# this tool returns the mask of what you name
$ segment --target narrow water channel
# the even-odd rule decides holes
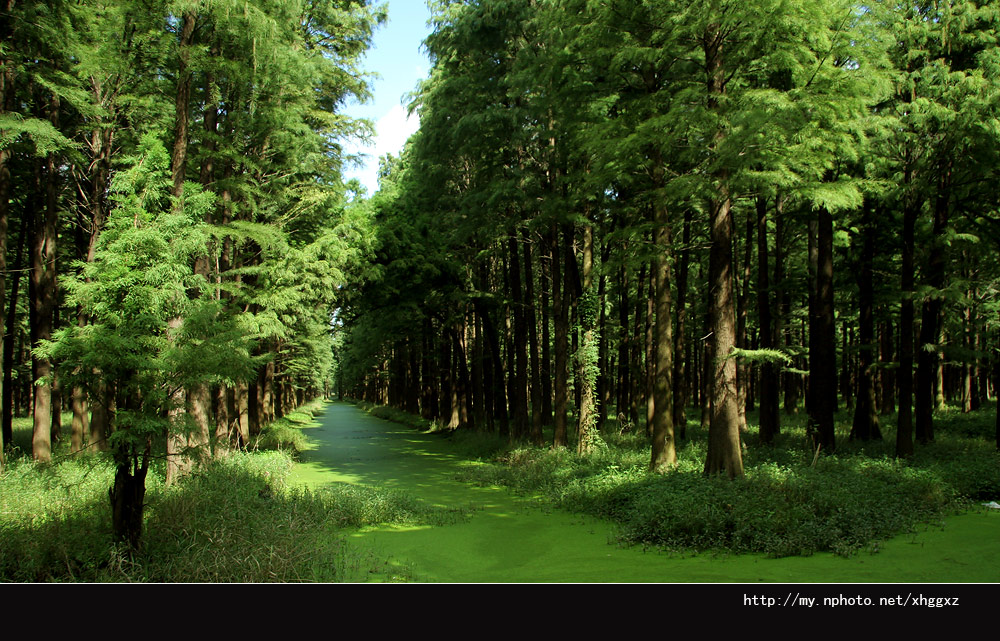
[[[463,465],[472,464],[450,452],[447,440],[371,416],[350,404],[334,403],[316,418],[317,424],[306,431],[315,448],[303,453],[290,482],[315,487],[330,483],[352,483],[395,489],[437,506],[473,508],[471,519],[454,525],[417,527],[369,527],[352,534],[353,543],[382,558],[392,559],[387,576],[427,582],[832,582],[994,582],[1000,580],[1000,515],[983,511],[950,518],[941,526],[928,526],[880,545],[878,554],[864,553],[846,559],[827,554],[779,559],[756,556],[730,556],[707,553],[683,556],[614,545],[614,524],[549,508],[533,500],[512,495],[504,488],[471,486],[456,479]]]

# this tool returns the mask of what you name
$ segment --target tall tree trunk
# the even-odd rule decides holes
[[[436,394],[436,386],[433,382],[436,377],[432,364],[435,360],[431,357],[433,329],[430,318],[425,318],[423,322],[423,330],[421,334],[421,394],[420,405],[421,417],[427,420],[435,420],[437,416],[435,410],[436,402],[432,402]]]
[[[995,424],[995,443],[997,451],[1000,452],[1000,358],[994,357],[993,368],[994,388],[998,396],[996,405]]]
[[[9,329],[4,335],[5,324],[3,303],[7,300],[6,277],[8,267],[6,262],[11,178],[8,161],[11,155],[11,147],[7,145],[0,149],[0,340],[3,344],[3,361],[2,366],[4,374],[3,399],[3,427],[0,431],[0,472],[4,467],[5,445],[10,443],[12,432],[7,425],[7,399],[12,398],[7,372],[11,371],[10,357],[13,353],[13,335]],[[5,115],[14,110],[15,89],[14,84],[14,64],[4,56],[0,62],[0,115]],[[14,0],[3,0],[3,15],[8,16],[0,21],[0,42],[11,43],[14,23],[10,17],[13,9]],[[11,297],[11,301],[16,301],[16,295]],[[5,46],[4,53],[9,50]],[[12,348],[7,348],[8,343]]]
[[[787,227],[783,211],[784,197],[779,194],[775,204],[775,286],[777,290],[776,294],[779,302],[779,312],[776,319],[775,328],[776,336],[780,336],[786,349],[795,344],[791,315],[791,291],[786,279],[785,262],[789,253],[786,249]],[[800,376],[791,372],[784,372],[782,376],[784,401],[783,410],[785,414],[794,415],[798,410]],[[797,361],[795,366],[802,367]]]
[[[182,207],[184,181],[186,176],[191,75],[188,66],[195,25],[195,13],[186,10],[182,17],[179,38],[179,60],[175,93],[175,110],[174,139],[171,154],[171,194],[177,199],[174,207]],[[186,434],[172,426],[168,431],[167,452],[166,485],[172,485],[190,470],[193,464],[187,453],[189,440]],[[175,425],[181,424],[186,402],[184,390],[178,389],[171,398],[172,406],[170,413],[171,422]],[[172,318],[168,324],[168,332],[174,334],[179,330],[183,322],[182,318]]]
[[[83,388],[79,387],[73,387],[71,399],[73,414],[71,426],[71,452],[75,453],[84,450],[86,436],[89,431],[88,406],[86,394]]]
[[[758,264],[757,294],[760,346],[762,350],[775,350],[775,333],[772,324],[772,308],[769,275],[769,260],[767,234],[767,199],[759,196],[756,201],[757,224]],[[780,432],[779,401],[778,396],[779,374],[776,364],[770,361],[764,361],[760,369],[760,393],[759,428],[760,438],[763,443],[771,444]]]
[[[747,326],[747,319],[749,312],[750,279],[752,271],[752,249],[754,236],[755,222],[754,216],[748,211],[746,217],[744,253],[742,264],[742,275],[739,294],[737,298],[737,317],[736,346],[740,349],[749,349],[749,344]],[[748,400],[749,379],[751,369],[749,363],[742,359],[737,359],[737,374],[738,408],[741,434],[747,432],[747,425],[746,416]]]
[[[516,233],[512,232],[508,237],[508,267],[513,320],[513,374],[511,383],[510,398],[513,421],[513,434],[516,439],[523,439],[528,436],[529,424],[528,404],[527,327],[520,270],[519,243]]]
[[[880,324],[880,359],[883,366],[880,370],[881,396],[879,405],[880,415],[892,414],[895,410],[895,400],[896,380],[895,371],[884,368],[884,366],[894,361],[894,342],[892,334],[892,322],[888,320]]]
[[[531,426],[530,438],[532,443],[540,447],[543,442],[543,434],[542,395],[537,324],[534,303],[534,276],[531,247],[531,241],[526,230],[522,230],[522,239],[524,247],[524,265],[526,292],[525,300],[529,302],[526,307],[526,321],[529,333],[529,344],[531,379],[530,384]]]
[[[491,351],[487,343],[485,333],[485,325],[481,312],[480,306],[475,306],[475,320],[480,344],[482,369],[483,399],[483,404],[485,420],[484,428],[490,433],[496,433],[495,408],[494,396],[495,392],[495,387],[493,383],[493,375],[494,371]],[[442,403],[442,416],[448,415]],[[444,398],[442,389],[442,399]]]
[[[670,278],[671,234],[668,210],[662,199],[658,198],[654,206],[655,242],[657,252],[654,265],[656,292],[656,311],[655,362],[656,371],[654,391],[654,412],[652,432],[650,471],[662,471],[677,464],[676,444],[674,430],[673,385],[673,347]],[[664,180],[662,164],[658,162],[653,184],[661,185]]]
[[[946,247],[944,238],[948,224],[950,177],[947,169],[939,179],[938,193],[935,199],[931,246],[927,267],[927,284],[934,290],[923,305],[919,341],[920,348],[917,352],[917,362],[915,408],[916,440],[921,443],[934,441],[933,426],[933,412],[935,405],[934,382],[939,366],[939,346],[941,335],[941,314],[943,306],[941,291],[945,284]],[[927,349],[932,345],[933,351]]]
[[[815,301],[815,309],[810,325],[810,419],[816,431],[814,446],[819,446],[825,454],[835,452],[834,416],[836,409],[837,374],[836,363],[836,335],[834,313],[833,270],[833,229],[832,216],[827,208],[821,208],[818,215],[817,238],[817,261]]]
[[[854,408],[854,379],[852,366],[851,351],[854,344],[853,326],[852,328],[846,320],[841,324],[841,364],[840,381],[839,385],[846,409],[850,410]]]
[[[258,399],[260,407],[259,415],[261,420],[261,428],[273,422],[276,417],[276,393],[275,386],[276,364],[274,360],[271,360],[262,368],[260,382],[260,395]],[[277,353],[277,347],[274,352]]]
[[[819,272],[819,247],[818,243],[819,229],[818,218],[814,217],[808,221],[808,237],[807,241],[809,284],[807,297],[808,313],[808,332],[803,327],[803,337],[808,339],[808,354],[809,366],[805,384],[805,409],[812,422],[815,410],[814,393],[816,389],[814,365],[819,353],[819,332],[814,330],[814,323],[818,312]],[[816,427],[813,421],[809,427],[810,432]]]
[[[682,237],[682,244],[677,282],[676,329],[674,336],[673,373],[673,423],[679,439],[686,439],[686,413],[688,378],[686,335],[687,313],[686,306],[690,260],[691,226],[693,221],[694,209],[687,207],[684,214]]]
[[[553,421],[553,384],[554,380],[551,320],[557,312],[554,302],[556,300],[554,291],[550,297],[549,287],[555,287],[555,276],[552,271],[554,256],[552,252],[552,245],[545,237],[542,244],[542,255],[540,259],[541,276],[540,281],[540,295],[542,350],[541,368],[542,390],[542,419],[543,425],[550,425]]]
[[[725,473],[731,478],[743,477],[743,468],[739,426],[738,396],[736,386],[736,363],[731,354],[736,344],[735,307],[733,284],[732,238],[734,225],[729,188],[729,170],[720,167],[714,171],[715,191],[708,202],[711,247],[709,259],[710,325],[710,358],[712,370],[709,439],[705,468],[706,475]],[[719,24],[709,24],[703,37],[709,112],[715,112],[719,107],[719,100],[725,91],[725,70],[722,63],[724,34]],[[720,128],[714,136],[713,149],[721,143],[726,133]]]
[[[700,379],[699,391],[700,395],[700,425],[703,430],[709,430],[711,425],[714,366],[712,355],[712,307],[714,292],[709,284],[711,275],[709,271],[704,292],[705,298],[704,302],[706,312],[703,319],[702,337],[704,336],[699,347],[700,359],[699,375]],[[703,275],[708,270],[702,270]]]
[[[636,296],[631,303],[634,307],[632,335],[633,339],[630,343],[629,379],[631,388],[629,392],[629,419],[632,425],[639,426],[639,409],[640,403],[645,404],[643,397],[646,391],[648,378],[642,364],[643,358],[647,350],[642,324],[646,315],[645,312],[648,306],[648,296],[643,293],[643,286],[647,281],[647,265],[641,264],[636,287]],[[647,434],[652,437],[652,425],[647,425]],[[652,269],[649,269],[649,279],[652,280]],[[652,344],[648,348],[651,350]]]
[[[12,437],[12,427],[14,404],[14,386],[13,377],[16,333],[18,328],[16,312],[20,278],[24,270],[24,262],[23,252],[28,236],[28,230],[27,218],[23,216],[18,237],[6,319],[6,332],[4,336],[3,349],[2,431],[0,431],[0,451],[4,444],[10,444]]]
[[[582,267],[583,293],[578,303],[579,314],[582,333],[580,348],[577,352],[577,367],[576,384],[580,391],[581,402],[578,408],[578,454],[585,455],[592,453],[597,437],[596,384],[598,352],[597,335],[599,297],[594,284],[593,272],[594,232],[592,225],[586,223],[583,228]]]
[[[876,404],[873,371],[875,360],[875,327],[873,311],[874,299],[873,267],[875,248],[875,227],[870,206],[866,202],[863,229],[863,242],[861,258],[858,273],[859,299],[859,344],[858,401],[856,406],[850,438],[860,440],[881,439]]]
[[[645,418],[648,435],[652,438],[654,430],[655,414],[655,391],[657,379],[657,366],[655,325],[657,296],[656,291],[656,280],[658,266],[654,265],[650,272],[648,293],[645,297],[645,312],[644,316],[645,326],[645,366],[643,373],[643,381],[645,385],[645,404],[646,414]],[[672,389],[672,397],[671,406],[675,405],[673,399],[675,390]],[[676,354],[676,345],[672,345],[674,352]]]
[[[416,415],[420,414],[420,382],[419,353],[415,338],[411,336],[406,340],[406,385],[405,408],[407,412]]]
[[[54,154],[49,154],[46,159],[45,186],[45,203],[43,217],[36,231],[32,254],[32,273],[34,320],[34,345],[52,338],[56,285],[56,245],[58,214],[57,207],[57,160]],[[33,458],[37,461],[51,461],[52,389],[51,382],[52,364],[49,358],[34,356],[34,378],[45,382],[35,385],[34,420],[32,439]],[[53,96],[49,100],[48,115],[53,125],[58,128],[58,99]]]
[[[553,447],[564,447],[568,446],[567,423],[568,386],[567,375],[567,359],[569,324],[569,294],[563,274],[565,267],[561,263],[562,254],[559,250],[559,239],[558,226],[553,224],[550,233],[552,288],[553,307],[555,311],[554,386],[554,426]],[[562,251],[571,252],[571,247],[566,246]]]
[[[966,361],[961,368],[961,397],[963,414],[972,412],[974,388],[973,379],[974,368],[972,361]],[[973,318],[971,302],[967,302],[963,309],[963,329],[962,336],[963,348],[969,353],[975,350],[973,336]],[[973,301],[973,293],[970,288],[966,293],[967,301]],[[972,275],[966,274],[970,279]]]
[[[617,418],[621,427],[628,415],[627,411],[631,387],[629,373],[629,358],[630,348],[629,325],[629,311],[630,307],[628,294],[630,286],[628,268],[623,260],[619,272],[619,322],[620,332],[618,354],[618,371],[616,405]]]
[[[489,408],[489,403],[484,373],[486,357],[483,336],[482,323],[477,314],[473,313],[470,325],[473,337],[472,342],[471,374],[472,384],[472,401],[477,429],[492,431],[492,412]],[[435,405],[436,414],[440,417],[440,409]]]
[[[913,304],[914,286],[914,235],[916,221],[921,205],[913,196],[909,196],[904,204],[901,273],[901,287],[902,293],[899,334],[899,368],[897,372],[899,397],[899,407],[897,419],[896,457],[905,458],[913,456],[913,419],[912,415],[913,391],[913,356],[914,308]],[[912,172],[907,170],[904,180],[904,185],[910,185],[912,181]]]
[[[608,371],[611,371],[609,364],[609,340],[607,328],[607,314],[606,310],[607,290],[607,280],[606,267],[609,261],[612,244],[605,236],[601,251],[601,268],[598,283],[598,306],[599,310],[598,323],[598,334],[599,338],[598,357],[597,397],[598,409],[597,430],[602,430],[607,422],[610,399]]]
[[[91,134],[90,151],[93,169],[90,175],[86,214],[82,217],[86,218],[89,229],[85,258],[87,263],[95,262],[98,241],[107,217],[107,194],[110,181],[114,134],[114,127],[94,128]],[[107,402],[108,392],[105,384],[99,380],[95,383],[96,388],[91,396],[91,418],[89,422],[89,447],[105,452],[108,448],[106,440],[111,428],[110,421],[113,413],[109,407],[100,405]],[[85,414],[87,410],[87,403],[75,405],[74,411],[80,411],[81,415],[75,415],[74,421],[78,421],[82,427],[88,423]],[[90,321],[81,309],[77,322],[82,327]]]
[[[982,403],[985,399],[983,398],[981,382],[984,378],[982,370],[982,364],[981,351],[982,347],[979,314],[975,307],[972,312],[971,325],[972,336],[970,348],[975,355],[973,362],[970,366],[971,374],[971,411],[978,411],[981,407]],[[974,291],[973,299],[978,307],[979,295],[978,289]]]
[[[233,405],[236,416],[233,421],[238,430],[240,445],[245,448],[249,446],[251,437],[250,405],[249,384],[241,381],[237,383],[233,389]]]

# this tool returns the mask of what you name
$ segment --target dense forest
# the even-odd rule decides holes
[[[509,442],[569,448],[584,457],[601,448],[603,429],[646,434],[650,473],[671,470],[693,424],[707,431],[703,473],[740,479],[747,450],[781,444],[783,423],[804,414],[809,451],[818,459],[851,442],[894,439],[893,456],[906,460],[935,441],[935,413],[950,404],[972,413],[995,399],[1000,381],[1000,45],[1000,5],[984,0],[857,3],[845,0],[437,0],[428,50],[433,72],[410,97],[422,125],[399,156],[382,158],[376,194],[343,180],[346,140],[371,135],[371,124],[342,115],[345,103],[370,91],[360,61],[387,9],[362,0],[4,0],[0,16],[0,330],[3,340],[1,470],[17,417],[30,417],[32,459],[46,463],[60,440],[68,453],[107,451],[116,469],[110,494],[114,538],[138,547],[149,466],[165,459],[165,484],[172,485],[212,458],[249,446],[265,426],[314,398],[335,395],[399,408],[450,429],[493,433]],[[72,411],[69,434],[59,417]]]
[[[782,415],[807,411],[812,445],[823,454],[836,451],[835,413],[842,405],[854,411],[849,439],[881,439],[885,415],[895,414],[895,454],[904,458],[934,439],[934,410],[953,400],[972,412],[993,394],[998,336],[995,254],[1000,235],[997,188],[1000,99],[997,4],[988,2],[858,3],[827,0],[800,2],[535,2],[513,0],[443,3],[427,46],[435,67],[414,101],[422,126],[400,157],[382,165],[382,188],[370,201],[379,238],[374,274],[347,295],[341,311],[339,381],[345,393],[441,419],[453,428],[474,427],[541,444],[544,425],[554,425],[552,444],[587,451],[609,416],[634,427],[644,424],[652,440],[651,470],[674,465],[688,407],[698,407],[710,434],[705,472],[742,476],[741,442],[770,444],[781,431]],[[745,411],[759,406],[759,430],[748,429]]]
[[[4,336],[3,441],[10,444],[13,415],[32,415],[32,456],[39,461],[50,460],[53,439],[69,439],[72,450],[111,450],[118,470],[112,494],[116,534],[136,538],[141,527],[144,481],[158,438],[167,435],[167,484],[221,449],[247,445],[265,424],[323,392],[332,364],[330,316],[338,289],[363,254],[364,227],[346,207],[350,192],[341,180],[344,137],[365,134],[366,125],[338,113],[349,97],[365,98],[368,88],[358,64],[384,11],[362,1],[186,2],[38,2],[6,0],[4,7],[0,177],[0,264]],[[72,431],[61,434],[62,408],[73,408]]]

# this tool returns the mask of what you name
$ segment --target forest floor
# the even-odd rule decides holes
[[[628,582],[713,583],[996,582],[1000,577],[1000,511],[981,506],[1000,488],[1000,455],[984,436],[988,411],[975,415],[943,414],[937,443],[918,449],[916,460],[902,465],[886,455],[892,433],[882,443],[844,444],[838,454],[813,461],[791,423],[778,447],[769,450],[751,442],[746,449],[747,480],[704,479],[698,468],[704,437],[692,417],[678,470],[662,476],[645,473],[648,446],[640,430],[604,432],[601,449],[589,458],[550,448],[512,447],[498,438],[473,431],[430,432],[413,417],[378,408],[314,401],[267,427],[249,451],[228,453],[174,487],[163,487],[163,457],[156,458],[147,481],[145,525],[141,551],[131,555],[111,541],[108,489],[115,471],[108,456],[71,455],[64,438],[48,465],[30,458],[31,419],[15,420],[14,448],[0,477],[0,582]],[[699,537],[695,546],[675,537],[678,532]],[[734,553],[760,543],[770,552]]]
[[[289,484],[315,488],[346,483],[403,492],[430,506],[466,512],[471,516],[446,525],[378,525],[363,527],[348,538],[372,557],[391,559],[380,570],[370,572],[369,581],[479,582],[995,582],[1000,576],[1000,513],[970,504],[967,511],[919,525],[910,531],[848,555],[820,552],[808,555],[773,558],[763,554],[730,554],[714,551],[666,550],[654,545],[623,545],[618,524],[554,508],[550,497],[467,481],[477,475],[474,468],[490,464],[472,460],[447,438],[374,417],[352,404],[332,403],[304,430],[310,442],[290,476]]]

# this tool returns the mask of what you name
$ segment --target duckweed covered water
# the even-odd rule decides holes
[[[334,403],[318,416],[306,432],[311,444],[292,474],[289,482],[316,487],[333,482],[378,486],[405,492],[432,505],[470,510],[468,519],[450,526],[368,527],[351,535],[354,543],[391,561],[372,580],[410,580],[432,582],[877,582],[994,582],[1000,580],[1000,511],[985,509],[949,518],[941,524],[930,525],[880,544],[877,553],[865,552],[846,559],[829,553],[776,559],[753,555],[732,556],[710,553],[679,555],[653,549],[623,548],[615,544],[614,524],[546,507],[540,500],[515,496],[499,487],[477,487],[455,480],[463,465],[476,465],[452,453],[445,439],[371,416],[350,404]]]

